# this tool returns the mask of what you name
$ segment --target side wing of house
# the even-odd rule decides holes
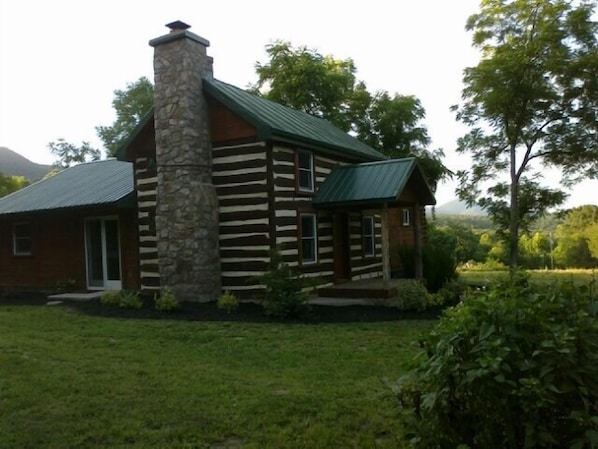
[[[80,290],[138,288],[136,220],[132,199],[131,170],[130,164],[113,161],[100,161],[74,167],[30,186],[0,200],[0,289],[17,289],[55,291],[66,288]]]

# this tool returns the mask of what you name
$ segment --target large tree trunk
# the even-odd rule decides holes
[[[518,252],[519,210],[519,176],[517,175],[516,164],[516,155],[515,146],[512,146],[511,151],[511,174],[510,197],[510,213],[509,236],[509,268],[511,279],[513,279],[518,266]]]

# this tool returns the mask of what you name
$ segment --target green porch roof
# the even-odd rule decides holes
[[[212,78],[203,78],[203,89],[208,95],[234,112],[257,129],[257,139],[279,141],[301,146],[307,148],[357,161],[371,161],[386,160],[386,156],[341,130],[328,121],[280,104],[234,86]],[[141,121],[134,131],[119,149],[117,153],[120,160],[126,159],[126,151],[135,138],[154,116],[153,108]]]
[[[437,202],[415,158],[405,158],[343,166],[336,166],[320,187],[312,204],[317,207],[343,206],[360,204],[367,205],[377,205],[396,202],[411,179],[421,205],[433,205]]]
[[[114,160],[106,160],[81,164],[69,168],[0,199],[0,215],[80,207],[101,206],[119,203],[133,195],[134,189],[133,167],[131,163]]]

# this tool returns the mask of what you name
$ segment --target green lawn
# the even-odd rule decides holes
[[[433,326],[433,321],[408,321],[338,324],[274,324],[132,320],[86,316],[64,307],[28,306],[0,306],[0,448],[121,448],[373,448],[398,447],[394,402],[382,380],[399,378],[408,363],[419,351],[416,337]]]
[[[553,283],[567,281],[572,281],[578,285],[586,284],[591,281],[596,279],[598,273],[594,270],[572,269],[566,270],[526,270],[530,275],[530,281],[542,283]],[[508,275],[508,271],[460,271],[458,276],[466,282],[473,285],[488,285],[500,279],[506,279]]]

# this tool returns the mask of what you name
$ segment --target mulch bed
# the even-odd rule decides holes
[[[161,312],[154,309],[152,301],[145,301],[143,307],[138,310],[127,309],[102,305],[98,299],[89,301],[66,301],[51,307],[68,307],[84,314],[112,318],[200,321],[261,322],[327,323],[376,322],[421,319],[437,319],[442,312],[438,309],[433,309],[422,313],[408,312],[401,312],[391,307],[368,305],[332,306],[312,305],[310,314],[307,318],[299,320],[295,319],[285,320],[265,315],[260,304],[252,303],[241,303],[236,311],[230,313],[218,308],[215,302],[207,303],[182,303],[179,310],[171,312]],[[49,307],[47,297],[38,295],[28,295],[21,297],[10,297],[0,298],[0,307],[8,305],[37,305]]]

